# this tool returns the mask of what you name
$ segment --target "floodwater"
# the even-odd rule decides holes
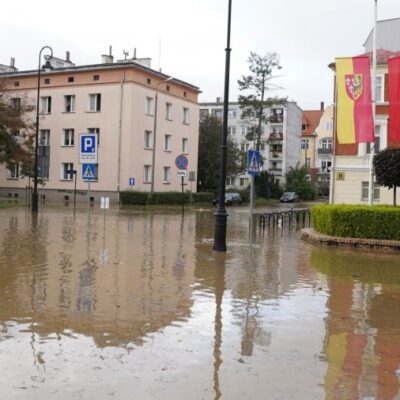
[[[229,208],[227,254],[212,252],[214,229],[213,210],[189,210],[183,218],[179,210],[127,210],[79,210],[47,208],[35,218],[23,209],[15,208],[0,211],[0,399],[231,399],[400,399],[400,255],[320,248],[301,241],[295,229],[271,232],[255,232],[252,249],[247,244],[247,208]]]

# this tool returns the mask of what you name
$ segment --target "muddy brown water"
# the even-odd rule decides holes
[[[0,210],[0,399],[359,399],[400,399],[400,255],[320,248],[301,241],[295,229],[271,232],[256,232],[251,250],[247,242],[247,208],[229,208],[227,254],[219,254],[212,251],[214,228],[213,210],[190,210],[183,215],[177,210],[109,210],[105,216],[100,210],[78,209],[74,217],[71,209],[46,209],[35,218],[23,209]]]

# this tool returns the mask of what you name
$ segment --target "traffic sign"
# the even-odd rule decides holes
[[[185,177],[186,175],[186,171],[184,170],[180,170],[177,172],[177,176],[180,177]]]
[[[97,134],[80,134],[80,145],[79,160],[81,164],[97,164],[97,159],[98,139]]]
[[[247,164],[248,168],[248,174],[254,176],[259,176],[260,174],[260,152],[255,150],[248,150]]]
[[[176,167],[180,170],[186,170],[188,166],[188,159],[186,155],[185,154],[181,154],[176,157],[175,162]]]
[[[129,178],[129,186],[134,186],[135,184],[135,178]]]
[[[92,181],[97,179],[95,172],[95,164],[83,164],[82,167],[82,176],[83,180],[88,181]]]

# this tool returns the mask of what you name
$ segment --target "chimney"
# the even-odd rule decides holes
[[[70,52],[68,51],[66,51],[66,56],[65,61],[70,62]]]
[[[10,62],[10,67],[14,69],[15,69],[15,58],[11,57]]]
[[[324,104],[323,100],[320,104],[320,110],[323,111],[324,111]]]
[[[216,99],[216,103],[218,104],[222,102],[222,98],[221,97],[217,97]]]
[[[105,64],[112,64],[113,62],[112,50],[112,46],[109,46],[109,54],[104,54],[100,57],[102,57],[102,63]]]

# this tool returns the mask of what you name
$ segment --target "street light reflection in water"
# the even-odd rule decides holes
[[[130,398],[147,399],[228,398],[232,399],[293,398],[319,399],[324,398],[395,398],[399,391],[400,333],[400,283],[399,256],[317,248],[300,241],[298,233],[294,230],[279,234],[255,235],[251,251],[247,243],[248,217],[243,207],[230,211],[226,254],[212,252],[213,214],[211,210],[180,212],[109,210],[106,221],[101,210],[78,209],[74,217],[70,209],[48,209],[36,216],[17,208],[0,211],[0,354],[1,390],[5,398],[56,399],[83,398]]]

